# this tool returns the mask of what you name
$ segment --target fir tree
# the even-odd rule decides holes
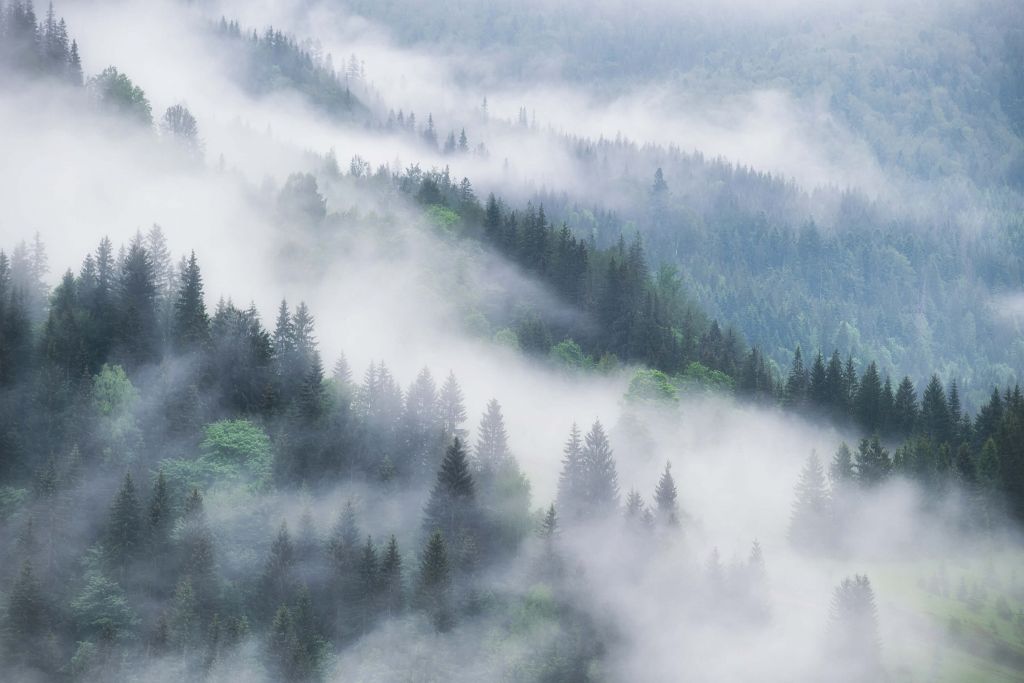
[[[396,538],[393,534],[390,538],[380,563],[380,590],[385,613],[389,616],[394,616],[402,611],[404,604],[404,591],[402,573],[402,561]]]
[[[194,251],[190,255],[181,276],[181,280],[174,304],[174,342],[177,349],[183,351],[195,350],[202,347],[209,339],[209,319],[205,305],[202,278]]]
[[[852,578],[845,578],[834,591],[831,607],[828,641],[829,673],[838,680],[849,681],[880,680],[883,674],[881,663],[881,643],[878,630],[877,615],[873,590],[866,576],[857,575]]]
[[[659,521],[669,526],[679,526],[679,514],[677,498],[677,490],[671,472],[671,463],[667,461],[665,469],[659,481],[655,491],[655,499]]]
[[[441,532],[435,531],[429,538],[421,557],[417,595],[420,606],[430,615],[435,626],[439,631],[448,631],[455,623],[451,607],[451,570],[449,564],[447,547]]]
[[[440,531],[450,546],[465,533],[472,533],[475,520],[475,485],[470,470],[468,460],[460,439],[456,438],[452,445],[448,448],[445,457],[437,474],[437,478],[425,511],[424,528],[428,534]]]
[[[815,551],[823,548],[829,538],[830,500],[823,469],[817,454],[812,452],[802,469],[796,488],[796,493],[791,516],[788,534],[791,544],[800,549]]]
[[[141,554],[144,540],[144,529],[141,508],[135,489],[133,480],[130,473],[125,475],[123,482],[112,507],[107,527],[106,548],[113,563],[119,570],[123,579],[127,578],[130,564]]]

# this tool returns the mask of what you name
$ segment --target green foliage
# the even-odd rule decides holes
[[[194,488],[206,490],[212,487],[225,487],[244,486],[255,491],[262,490],[270,485],[272,476],[273,454],[270,440],[263,428],[249,420],[222,420],[208,425],[204,429],[204,438],[200,445],[200,455],[194,459],[177,459],[165,460],[162,464],[166,477],[176,491],[185,491]]]
[[[731,393],[735,384],[731,377],[720,371],[711,369],[695,361],[689,364],[677,380],[681,389],[685,392],[726,393]]]
[[[584,353],[582,349],[578,343],[571,339],[566,339],[551,347],[548,356],[557,366],[571,370],[587,370],[593,368],[595,364],[592,358]]]
[[[125,416],[130,412],[138,395],[122,366],[118,365],[112,365],[104,364],[100,371],[93,379],[93,404],[100,415],[116,420]]]
[[[679,402],[678,390],[672,383],[667,375],[657,370],[642,369],[635,372],[625,396],[626,401],[633,404],[648,404],[668,406],[675,405]]]
[[[452,210],[446,207],[434,204],[429,206],[426,210],[425,215],[428,222],[433,228],[442,233],[447,234],[455,233],[461,221],[459,214]]]
[[[84,583],[70,603],[71,612],[82,633],[88,638],[105,643],[133,637],[132,630],[138,620],[121,586],[98,571],[89,570],[84,577]]]
[[[102,106],[115,113],[119,114],[136,123],[149,127],[153,122],[151,106],[143,90],[115,67],[111,66],[89,80],[88,86]]]

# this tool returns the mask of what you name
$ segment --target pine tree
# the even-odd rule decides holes
[[[45,596],[30,562],[26,560],[22,564],[21,569],[7,596],[5,658],[8,664],[21,664],[46,671],[45,640],[50,621],[49,614],[50,610],[46,602]]]
[[[677,490],[671,472],[671,463],[667,461],[665,469],[659,481],[655,491],[655,499],[659,521],[669,526],[679,526],[679,515],[677,499]]]
[[[595,421],[589,433],[585,436],[582,455],[585,471],[586,500],[588,508],[596,514],[611,514],[618,506],[619,492],[615,464],[609,442],[599,421]]]
[[[854,409],[856,417],[861,426],[869,433],[880,432],[883,426],[882,399],[882,389],[881,380],[875,363],[871,362],[865,370],[858,387],[854,402]]]
[[[895,430],[898,435],[906,437],[914,432],[918,418],[917,395],[913,384],[909,377],[904,377],[899,386],[895,395],[893,425]]]
[[[476,469],[483,482],[492,479],[496,472],[505,466],[507,460],[511,457],[508,448],[508,439],[500,406],[496,399],[491,399],[481,420],[478,430],[478,437],[475,452]]]
[[[117,302],[119,315],[118,330],[122,353],[129,364],[136,366],[156,359],[158,353],[159,331],[156,303],[157,292],[153,262],[140,233],[131,242],[120,267]]]
[[[802,353],[799,346],[795,350],[792,366],[785,385],[783,400],[784,405],[788,408],[792,409],[801,407],[806,399],[808,388],[808,380],[807,373],[803,364]]]
[[[823,549],[829,537],[830,499],[821,462],[816,453],[812,452],[802,469],[796,488],[796,493],[791,516],[788,534],[790,542],[797,548],[814,551]]]
[[[293,587],[292,571],[295,563],[295,553],[286,522],[282,522],[277,534],[270,548],[263,575],[263,599],[265,607],[270,608],[275,604],[283,604],[287,603],[291,595]]]
[[[461,440],[457,438],[447,450],[445,457],[437,474],[437,478],[425,511],[424,527],[427,534],[440,531],[450,546],[465,533],[473,534],[476,514],[475,495],[475,485]]]
[[[465,431],[462,427],[466,420],[467,416],[462,393],[454,374],[450,372],[441,390],[439,398],[443,433],[450,439],[455,438],[465,439]]]
[[[581,434],[576,423],[574,422],[568,439],[563,450],[562,468],[559,479],[557,501],[558,508],[562,510],[565,517],[574,522],[582,520],[584,514],[586,501],[586,472],[583,454],[583,444]]]
[[[873,590],[866,576],[857,575],[851,579],[846,577],[834,591],[831,608],[828,644],[829,674],[837,680],[849,681],[880,680],[883,676],[881,661],[881,643],[878,630],[877,615]]]
[[[205,610],[213,600],[216,588],[215,584],[214,569],[215,562],[213,538],[207,524],[202,497],[197,489],[193,488],[185,503],[182,523],[177,535],[179,571],[183,576],[188,577],[199,603]]]
[[[130,564],[139,556],[143,549],[144,531],[141,508],[130,472],[125,477],[112,507],[107,528],[106,549],[115,566],[119,568],[123,580],[127,578]]]
[[[359,604],[357,609],[359,621],[359,631],[367,632],[375,619],[380,606],[381,578],[380,562],[371,537],[367,535],[367,539],[362,551],[358,567],[359,585]]]
[[[194,251],[192,251],[181,275],[181,280],[174,304],[174,345],[180,351],[191,351],[202,347],[209,341],[209,319],[205,305],[202,278]]]
[[[407,391],[405,403],[401,418],[401,437],[403,448],[417,473],[425,477],[435,469],[438,457],[437,440],[442,429],[439,400],[435,383],[429,369],[423,368]]]
[[[951,435],[951,424],[945,392],[937,375],[933,375],[922,397],[921,410],[921,425],[923,433],[931,439],[934,443],[939,444],[948,441]]]
[[[430,537],[421,556],[417,596],[420,607],[429,613],[436,629],[443,632],[451,629],[454,623],[454,616],[451,609],[451,575],[446,544],[441,532],[435,531]]]
[[[157,559],[166,556],[170,542],[170,534],[173,520],[172,515],[170,496],[163,470],[161,469],[154,484],[147,513],[147,520],[149,549]]]
[[[380,589],[385,613],[389,616],[394,616],[402,611],[404,604],[404,591],[402,573],[402,561],[396,538],[392,534],[380,563]]]
[[[873,486],[883,481],[889,474],[892,468],[892,463],[888,451],[882,446],[877,435],[869,439],[865,438],[861,440],[854,458],[854,468],[859,482],[866,486]]]

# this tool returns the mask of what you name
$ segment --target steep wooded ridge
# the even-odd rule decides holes
[[[574,136],[520,121],[486,121],[486,111],[447,121],[388,108],[355,55],[339,68],[313,44],[272,28],[251,30],[226,17],[207,25],[208,38],[233,55],[231,76],[255,103],[286,92],[339,130],[359,130],[369,145],[395,139],[435,161],[488,160],[489,134],[536,135],[567,153],[585,190],[536,190],[454,175],[448,165],[372,165],[356,154],[343,170],[333,149],[287,156],[302,162],[255,186],[222,158],[208,165],[201,121],[182,103],[157,114],[127,63],[84,75],[73,26],[20,0],[0,7],[0,84],[31,98],[49,87],[60,116],[82,115],[138,140],[176,172],[230,180],[272,230],[265,246],[291,288],[362,260],[402,276],[401,295],[446,303],[434,325],[481,358],[474,371],[497,362],[480,406],[467,402],[462,376],[438,366],[401,378],[391,358],[357,368],[333,346],[330,314],[296,301],[237,303],[206,288],[223,255],[197,246],[177,255],[159,224],[119,244],[101,235],[77,263],[51,263],[44,237],[0,245],[0,554],[0,677],[9,680],[466,680],[561,681],[743,679],[763,648],[788,647],[794,662],[763,674],[769,679],[911,680],[924,671],[1012,680],[1024,666],[1022,585],[1014,570],[1024,507],[1024,346],[1020,319],[988,305],[1024,283],[1024,223],[1021,219],[1019,97],[1005,71],[1022,55],[1013,30],[995,47],[981,40],[1018,11],[999,2],[939,14],[902,52],[908,70],[943,61],[929,47],[965,16],[984,19],[955,43],[978,53],[959,74],[972,86],[970,98],[943,73],[924,76],[951,88],[948,109],[980,132],[970,143],[928,152],[948,132],[891,135],[874,117],[894,109],[895,75],[857,62],[871,51],[829,21],[756,33],[645,3],[622,25],[592,24],[583,4],[569,1],[531,19],[534,7],[451,1],[410,20],[408,2],[344,3],[388,25],[410,44],[504,45],[499,73],[527,74],[528,54],[556,43],[571,79],[605,78],[611,89],[632,73],[687,82],[709,76],[759,83],[768,55],[797,80],[793,53],[814,45],[845,46],[819,59],[842,64],[831,105],[873,141],[893,142],[883,165],[919,182],[969,176],[987,225],[981,231],[854,190],[808,189],[774,175],[670,147]],[[560,461],[519,451],[531,431],[548,434],[541,406],[530,426],[502,406],[519,373],[532,373],[528,402],[553,402],[545,390],[573,396],[575,421],[556,427],[565,439],[540,446]],[[745,525],[713,523],[722,509],[776,500],[781,487],[785,510],[765,507],[773,544]],[[952,659],[919,661],[893,633],[921,634]],[[871,36],[884,47],[918,10],[889,14]],[[422,319],[388,321],[412,350]],[[967,106],[973,96],[999,103],[996,115]],[[737,61],[724,59],[731,48],[755,36]],[[586,392],[612,394],[604,404],[588,403]],[[589,412],[615,403],[617,419]],[[706,460],[705,441],[727,444]],[[913,101],[907,115],[933,117]],[[800,642],[811,627],[823,642]]]

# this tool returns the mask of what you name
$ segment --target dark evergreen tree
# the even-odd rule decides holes
[[[105,549],[109,556],[113,565],[118,568],[122,580],[127,579],[130,565],[139,557],[143,550],[145,538],[141,507],[136,492],[133,480],[130,473],[125,475],[122,485],[114,501],[107,526]]]
[[[194,251],[190,255],[185,268],[181,274],[181,281],[174,304],[174,342],[177,349],[187,351],[203,348],[209,338],[209,320],[205,304],[202,278]]]
[[[465,534],[473,535],[476,531],[477,511],[475,496],[475,485],[464,448],[460,439],[456,438],[452,445],[448,448],[440,468],[425,511],[424,528],[428,535],[438,531],[442,534],[450,549]]]
[[[440,631],[448,631],[454,624],[454,616],[451,603],[452,580],[446,544],[441,532],[435,531],[429,537],[420,560],[419,579],[417,590],[417,599],[419,606],[429,614],[436,628]]]
[[[669,526],[679,526],[679,512],[677,500],[677,490],[671,472],[671,463],[668,461],[656,488],[654,497],[656,501],[658,521]]]

